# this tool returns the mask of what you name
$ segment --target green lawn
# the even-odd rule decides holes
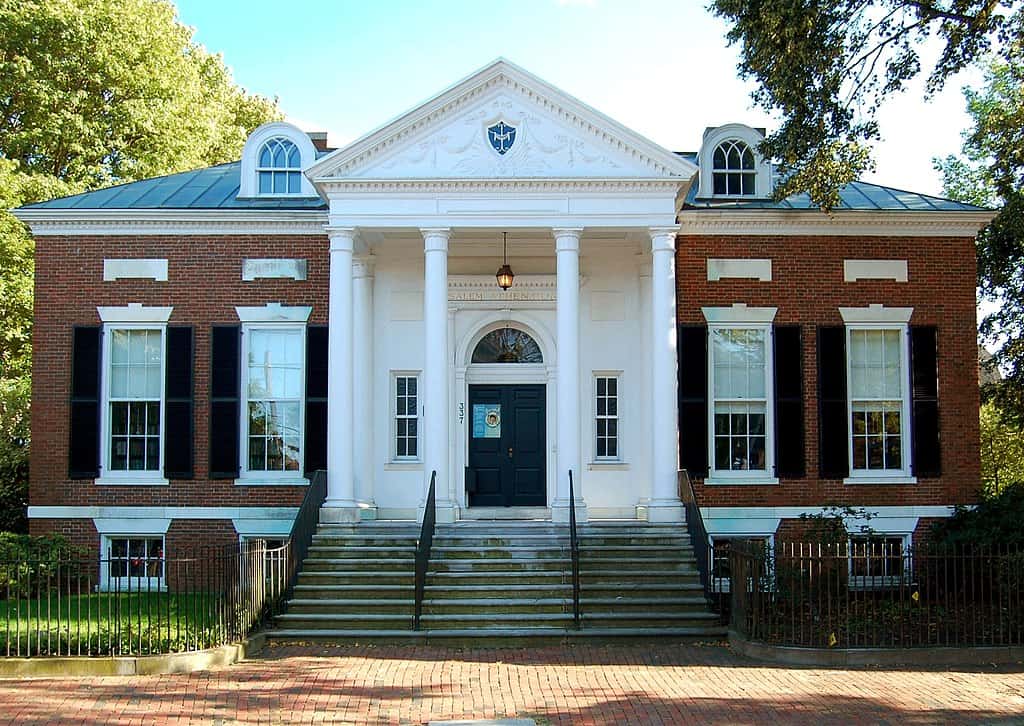
[[[227,628],[218,596],[207,593],[153,593],[101,593],[57,597],[54,593],[38,598],[0,601],[0,655],[103,655],[177,652],[211,646],[221,642]]]

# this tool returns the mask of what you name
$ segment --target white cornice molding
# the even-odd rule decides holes
[[[750,235],[767,236],[838,236],[975,237],[978,231],[996,215],[996,211],[839,211],[829,214],[814,210],[698,209],[681,211],[679,215],[682,236],[691,234],[724,236]]]
[[[327,210],[275,210],[259,209],[237,210],[93,209],[19,209],[13,211],[13,215],[28,225],[34,236],[81,236],[86,235],[111,236],[166,235],[311,235],[323,236],[328,217]]]
[[[443,178],[435,179],[331,179],[322,181],[320,185],[324,192],[392,193],[477,192],[544,192],[567,193],[591,192],[604,193],[636,193],[640,194],[663,193],[676,194],[686,181],[678,178],[540,178],[519,177],[495,179]]]
[[[689,178],[698,170],[695,165],[665,149],[530,73],[503,59],[498,59],[409,111],[357,140],[325,157],[306,170],[306,174],[315,184],[350,173],[376,156],[389,151],[398,143],[441,119],[452,115],[495,87],[513,92],[534,103],[597,142],[631,156],[652,169],[653,174]]]

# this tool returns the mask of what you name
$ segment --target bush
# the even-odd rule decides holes
[[[998,493],[985,499],[973,508],[958,506],[953,516],[937,523],[932,530],[931,539],[934,544],[951,546],[964,545],[988,547],[1024,546],[1024,529],[1020,526],[1024,518],[1024,483],[1007,487]]]
[[[79,576],[80,565],[84,552],[72,546],[64,536],[57,534],[37,536],[0,532],[0,595],[14,598],[33,597],[41,594],[49,588],[66,587],[70,578],[73,583]]]

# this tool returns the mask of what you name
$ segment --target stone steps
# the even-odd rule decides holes
[[[635,523],[589,523],[579,528],[581,605],[581,622],[578,629],[573,617],[570,541],[566,527],[545,522],[475,521],[438,526],[434,537],[419,631],[413,631],[415,551],[419,528],[409,523],[374,523],[321,526],[315,536],[285,614],[279,616],[268,635],[275,640],[373,641],[510,644],[578,639],[719,638],[725,630],[707,607],[689,538],[684,527]]]

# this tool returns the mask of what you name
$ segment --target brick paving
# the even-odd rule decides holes
[[[717,645],[697,646],[662,644],[651,646],[579,646],[499,650],[385,646],[334,647],[309,645],[269,647],[260,658],[230,667],[192,675],[0,680],[0,722],[23,724],[75,723],[85,725],[112,723],[135,724],[421,724],[434,720],[526,717],[540,724],[763,724],[767,723],[848,724],[1024,723],[1024,667],[923,669],[829,669],[783,667],[746,660]]]

